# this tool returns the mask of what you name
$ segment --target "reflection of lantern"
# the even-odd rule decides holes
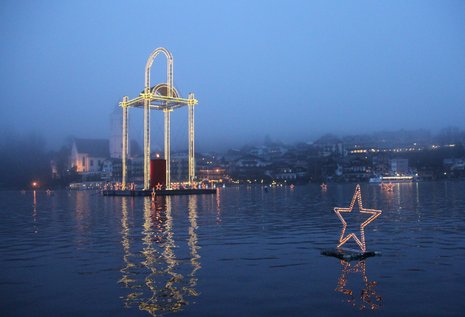
[[[186,260],[181,260],[175,250],[184,240],[175,241],[173,231],[173,219],[171,207],[171,197],[167,196],[157,200],[157,204],[151,203],[148,197],[144,200],[143,228],[142,232],[136,231],[132,224],[134,209],[129,210],[126,197],[122,197],[121,242],[123,254],[123,266],[120,270],[122,275],[119,282],[127,291],[125,296],[121,297],[126,308],[134,307],[147,312],[151,316],[160,316],[160,312],[164,314],[178,312],[184,309],[191,299],[200,296],[197,287],[197,272],[201,267],[197,231],[197,196],[189,196],[188,216],[189,222],[188,239],[186,245],[190,252]]]

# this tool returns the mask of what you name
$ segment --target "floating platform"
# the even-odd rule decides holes
[[[357,250],[345,249],[341,249],[335,248],[337,249],[329,249],[321,251],[322,255],[335,257],[337,258],[348,262],[354,260],[363,260],[369,257],[372,257],[377,255],[381,255],[381,253],[376,251],[367,251],[365,252]]]
[[[175,189],[171,190],[154,190],[156,196],[164,196],[185,195],[195,195],[212,194],[216,194],[217,189]],[[153,192],[152,190],[103,190],[102,193],[103,196],[151,196]]]

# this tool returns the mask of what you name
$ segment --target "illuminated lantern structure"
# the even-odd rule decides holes
[[[190,93],[187,98],[182,98],[173,85],[173,56],[166,48],[156,48],[150,55],[147,61],[145,69],[145,84],[144,89],[135,99],[129,99],[126,95],[120,104],[123,110],[122,139],[122,189],[126,190],[127,174],[128,136],[128,108],[142,108],[144,111],[144,190],[148,190],[150,186],[150,110],[156,110],[162,111],[164,115],[164,158],[166,162],[166,189],[171,189],[170,164],[170,118],[171,112],[178,108],[188,106],[188,165],[189,183],[193,183],[195,178],[194,141],[194,107],[198,102],[194,97],[194,93]],[[150,70],[155,59],[160,54],[164,55],[167,61],[166,76],[166,83],[161,83],[151,86]]]

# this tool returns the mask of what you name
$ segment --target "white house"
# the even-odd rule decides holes
[[[70,157],[70,168],[76,168],[77,173],[92,173],[101,172],[103,168],[104,162],[106,160],[110,157],[109,148],[109,140],[103,139],[75,139],[73,142]]]

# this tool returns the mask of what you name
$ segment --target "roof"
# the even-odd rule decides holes
[[[160,96],[168,96],[168,85],[165,83],[161,83],[151,87],[150,90],[151,92]],[[175,87],[171,87],[172,93],[172,97],[176,98],[180,98],[180,96],[178,92]],[[145,90],[141,91],[141,94],[145,92],[143,91]]]
[[[75,139],[74,142],[75,142],[78,153],[85,153],[93,157],[100,157],[105,158],[110,156],[109,149],[109,140],[105,139]]]

